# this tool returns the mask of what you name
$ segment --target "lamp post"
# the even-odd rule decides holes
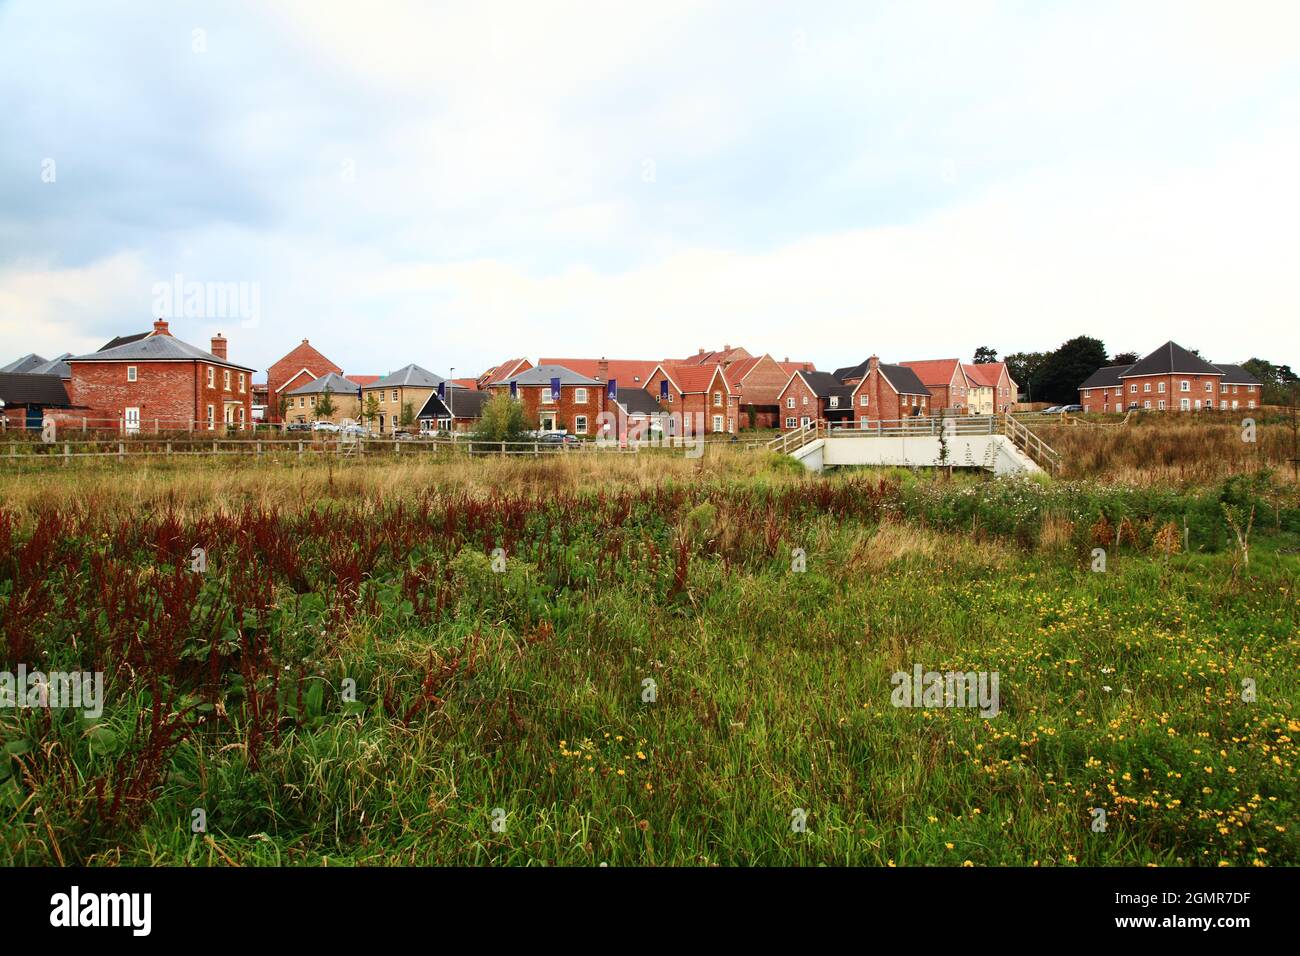
[[[454,443],[455,437],[454,406],[454,367],[450,367],[450,374],[447,391],[448,397],[448,408],[451,419],[449,423],[449,429]]]

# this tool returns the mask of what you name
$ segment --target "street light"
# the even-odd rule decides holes
[[[454,367],[450,367],[450,375],[447,392],[448,396],[448,407],[450,418],[449,429],[453,443],[455,439],[454,404]]]

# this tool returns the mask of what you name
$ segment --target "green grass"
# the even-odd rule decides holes
[[[1297,561],[1300,515],[1293,493],[1245,479],[1194,491],[853,475],[785,482],[779,470],[768,477],[677,479],[634,492],[473,497],[427,489],[404,501],[349,495],[271,511],[175,520],[91,509],[57,530],[23,514],[0,537],[4,666],[21,637],[11,610],[30,582],[54,603],[27,616],[33,656],[50,666],[99,666],[109,674],[108,707],[96,726],[68,712],[0,711],[0,734],[10,752],[0,792],[0,863],[186,864],[799,865],[1295,865],[1297,845]],[[969,710],[893,708],[889,675],[913,667],[999,672],[1002,710],[989,720]],[[127,791],[155,715],[183,715],[184,737],[115,815],[110,797]],[[1257,514],[1246,563],[1224,518],[1224,505]],[[212,570],[198,588],[184,570],[191,541],[207,542]],[[1108,571],[1089,571],[1096,536],[1108,541]],[[53,535],[44,560],[23,543]],[[806,572],[791,571],[791,548],[806,550]],[[191,832],[193,809],[206,811],[207,833]],[[1106,809],[1106,832],[1092,832],[1094,807]],[[492,570],[493,547],[508,552],[504,573]],[[1242,701],[1242,679],[1256,682],[1257,700]],[[356,682],[356,701],[342,699],[345,678]],[[806,812],[806,831],[791,828],[795,809]]]

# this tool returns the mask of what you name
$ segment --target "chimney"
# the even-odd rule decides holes
[[[607,358],[602,356],[598,364],[598,373],[596,379],[602,382],[608,382],[609,372],[609,364]]]
[[[698,353],[696,354],[702,355],[705,353],[705,349],[701,347],[701,348],[698,349]]]
[[[874,369],[878,368],[880,363],[878,355],[873,355],[869,357],[868,364],[869,369]]]
[[[227,341],[223,334],[219,332],[211,340],[211,353],[224,361],[227,359]]]
[[[170,335],[168,323],[160,317],[153,323],[153,334],[160,335]]]
[[[788,364],[790,361],[788,354],[784,359],[784,363]]]
[[[731,348],[730,344],[724,344],[724,352],[728,352],[732,349]]]

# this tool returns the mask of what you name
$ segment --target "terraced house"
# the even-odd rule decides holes
[[[801,370],[792,374],[777,398],[782,416],[781,429],[787,431],[805,427],[819,420],[834,424],[847,424],[853,420],[854,409],[852,403],[855,384],[847,384],[833,373]]]
[[[953,358],[936,360],[908,361],[899,364],[913,370],[930,395],[929,405],[935,415],[947,411],[956,414],[969,414],[971,382],[960,360]]]
[[[731,388],[720,364],[702,365],[686,365],[661,363],[655,369],[644,389],[658,401],[662,413],[680,416],[683,424],[688,421],[691,434],[735,433],[737,429],[738,399]]]
[[[1102,367],[1079,386],[1080,404],[1086,412],[1112,412],[1136,409],[1159,411],[1184,411],[1254,409],[1260,404],[1262,385],[1255,377],[1238,365],[1210,363],[1170,340],[1132,365]]]

